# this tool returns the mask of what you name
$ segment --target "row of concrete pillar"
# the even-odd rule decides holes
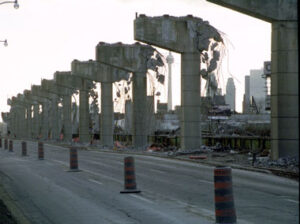
[[[119,42],[114,44],[100,42],[96,47],[96,55],[95,60],[81,61],[74,60],[71,65],[71,72],[55,72],[53,80],[43,80],[40,86],[32,86],[31,90],[27,90],[11,100],[11,114],[12,120],[11,127],[13,132],[20,137],[31,137],[40,135],[44,139],[48,139],[50,129],[53,140],[59,139],[58,111],[57,102],[59,98],[63,98],[63,103],[62,127],[67,141],[71,141],[70,97],[74,91],[79,90],[79,138],[81,142],[89,142],[89,99],[88,94],[92,81],[101,82],[101,141],[104,146],[113,146],[113,114],[112,83],[122,80],[128,80],[129,73],[132,73],[132,126],[133,144],[135,148],[145,148],[147,144],[146,110],[147,106],[147,85],[146,74],[149,69],[157,72],[159,67],[164,65],[159,53],[151,46],[138,43],[132,44],[123,44]],[[141,15],[134,20],[134,39],[174,51],[182,54],[181,79],[181,105],[182,116],[181,125],[181,149],[199,149],[201,145],[200,102],[200,54],[207,51],[212,40],[217,44],[223,41],[217,30],[201,19],[192,16],[180,17],[163,16],[151,18]],[[42,114],[36,108],[31,117],[31,105],[42,105]],[[20,115],[16,120],[14,111]]]
[[[79,130],[80,141],[88,141],[88,83],[92,81],[100,82],[102,94],[101,101],[102,105],[101,122],[101,138],[103,145],[112,146],[112,121],[113,117],[112,88],[112,83],[126,78],[129,72],[133,74],[133,111],[132,115],[133,143],[136,148],[144,148],[147,143],[147,138],[145,117],[146,113],[146,98],[147,89],[146,74],[148,69],[157,70],[163,63],[153,47],[137,43],[129,45],[120,43],[112,44],[101,42],[96,46],[96,59],[84,62],[73,61],[71,71],[64,74],[56,74],[54,78],[56,88],[53,92],[63,98],[63,126],[68,140],[70,136],[70,94],[62,94],[67,90],[80,90],[80,107]],[[173,51],[181,54],[181,149],[198,149],[201,145],[200,104],[200,75],[205,77],[215,69],[220,56],[215,47],[223,43],[220,33],[206,21],[189,15],[184,17],[174,17],[166,15],[159,17],[148,17],[140,14],[134,21],[134,38],[139,41]],[[296,12],[296,0],[292,0],[287,3],[280,1],[268,1],[270,7],[266,7],[258,0],[245,1],[227,0],[209,0],[272,22],[272,115],[272,156],[275,160],[279,156],[298,155],[299,150],[298,101],[293,99],[298,99],[298,44],[296,36],[298,30]],[[48,136],[48,101],[52,100],[52,111],[49,116],[55,117],[57,112],[55,98],[51,98],[50,89],[31,90],[29,99],[43,107],[42,134],[44,138]],[[24,102],[18,98],[14,99],[11,111],[12,123],[16,134],[21,135],[31,130],[37,134],[36,122],[31,127],[28,121],[31,112],[27,108],[27,130],[22,129],[25,121]],[[57,130],[57,124],[55,118],[51,123],[51,128]],[[200,69],[200,60],[208,65],[206,69]],[[33,116],[35,122],[39,121],[38,116]],[[208,53],[214,56],[208,61]],[[53,135],[57,137],[57,132],[52,131]]]

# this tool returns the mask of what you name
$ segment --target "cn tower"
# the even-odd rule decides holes
[[[168,64],[168,102],[167,100],[168,106],[168,111],[171,111],[172,109],[172,65],[174,61],[174,57],[172,55],[170,51],[169,50],[169,54],[166,59]]]

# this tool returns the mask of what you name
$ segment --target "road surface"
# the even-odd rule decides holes
[[[161,224],[187,224],[192,223],[211,224],[215,223],[214,204],[213,167],[195,163],[142,155],[135,155],[135,165],[137,188],[141,190],[141,194],[119,194],[124,188],[124,157],[129,155],[92,150],[79,150],[78,155],[80,172],[69,172],[69,150],[63,147],[44,144],[45,160],[37,160],[37,142],[27,142],[28,156],[21,157],[21,141],[14,141],[14,152],[8,152],[8,150],[0,149],[0,180],[3,186],[26,217],[35,224],[113,223],[128,224],[138,223]],[[243,170],[233,169],[232,173],[234,197],[238,224],[255,224],[262,223],[266,224],[299,223],[299,182],[274,175]]]

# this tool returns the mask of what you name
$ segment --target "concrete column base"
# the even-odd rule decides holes
[[[67,142],[71,142],[72,140],[72,130],[71,113],[71,96],[63,96],[63,122],[64,138],[63,140]]]
[[[193,150],[200,149],[201,145],[201,128],[200,117],[201,119],[200,110],[200,73],[200,53],[182,53],[181,56],[181,122],[180,120],[181,128],[181,150]]]
[[[91,139],[89,132],[89,100],[88,89],[84,87],[86,87],[86,80],[83,80],[83,87],[80,91],[79,98],[79,141],[83,143],[86,143],[90,141]]]
[[[133,139],[133,145],[136,149],[140,149],[142,150],[146,148],[147,146],[147,136],[146,117],[147,113],[146,109],[147,105],[147,83],[146,74],[145,72],[141,72],[139,73],[137,72],[133,74],[133,108],[132,119],[133,125],[132,123]]]
[[[112,83],[106,83],[102,82],[101,85],[101,127],[100,125],[101,131],[101,143],[103,146],[112,148],[113,146],[113,112],[114,114],[113,107],[113,102],[112,87]]]
[[[291,156],[298,157],[299,155],[299,82],[298,59],[298,21],[279,21],[272,23],[272,43],[271,66],[271,145],[271,158],[275,160],[281,157]]]

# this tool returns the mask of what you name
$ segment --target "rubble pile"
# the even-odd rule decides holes
[[[258,167],[271,168],[282,168],[287,170],[293,172],[299,173],[299,158],[295,157],[286,157],[280,158],[277,160],[272,160],[268,157],[258,157],[254,163],[254,165]]]

